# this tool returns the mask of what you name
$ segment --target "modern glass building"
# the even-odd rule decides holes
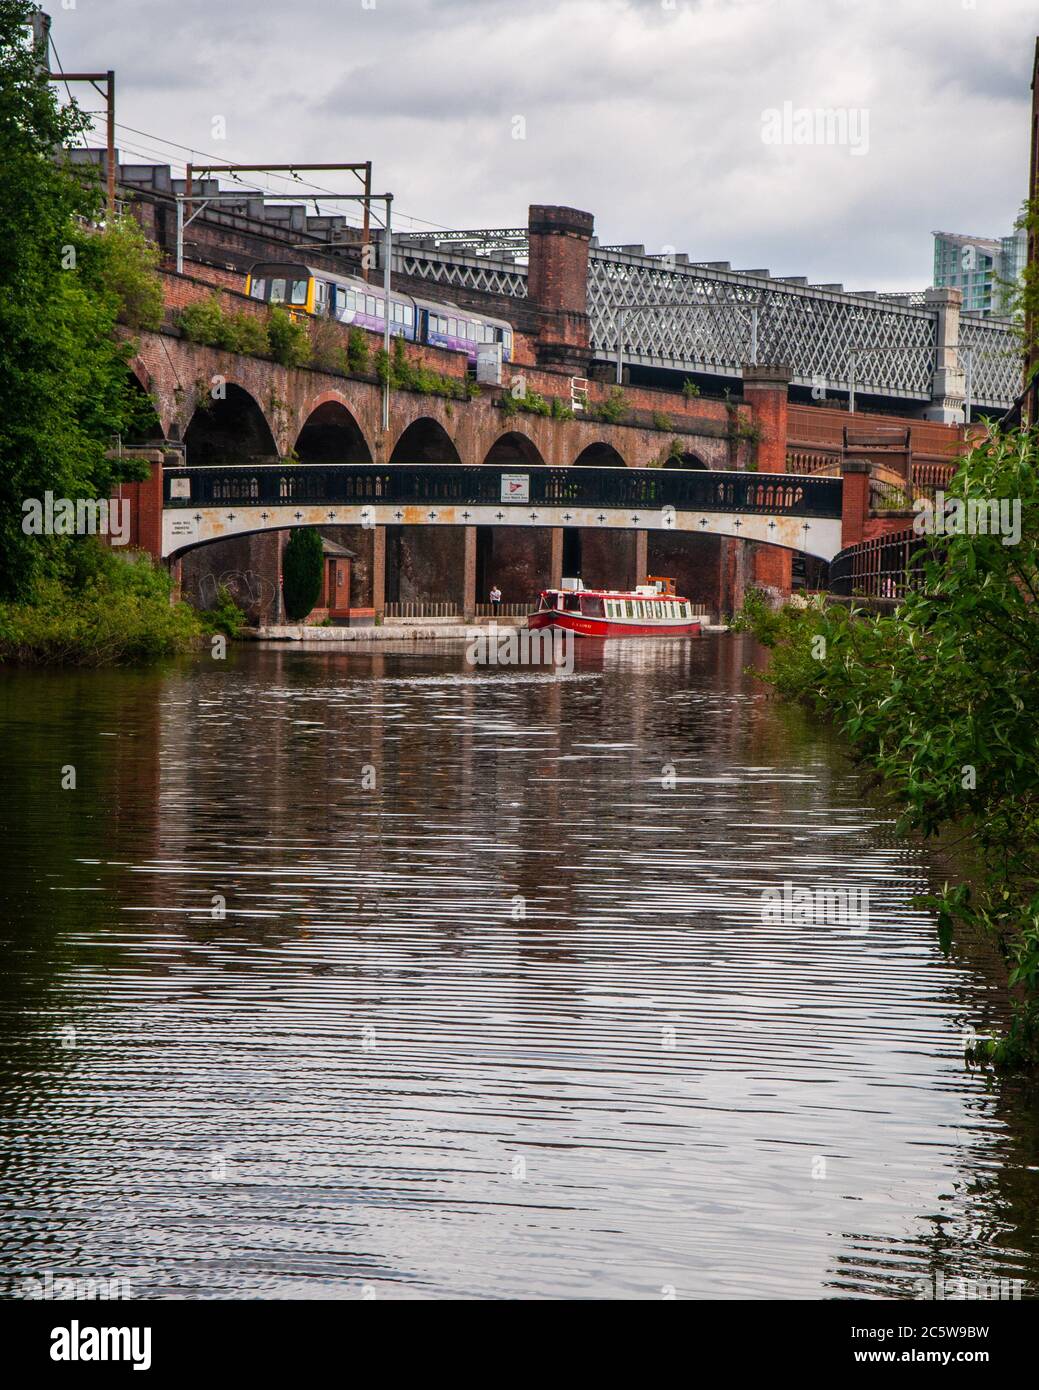
[[[937,287],[955,287],[963,292],[963,309],[987,315],[998,315],[1008,312],[1007,285],[1017,283],[1026,262],[1026,233],[1021,230],[999,239],[940,232],[934,232],[934,261],[933,284]]]

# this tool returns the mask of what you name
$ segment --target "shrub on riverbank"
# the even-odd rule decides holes
[[[199,618],[205,631],[210,634],[222,634],[233,639],[239,638],[249,625],[247,615],[236,602],[231,592],[226,585],[222,584],[218,588],[215,603],[210,607],[199,611]]]
[[[204,628],[188,604],[170,604],[171,584],[169,576],[144,554],[115,552],[99,542],[87,541],[74,545],[61,575],[42,578],[25,601],[0,604],[0,663],[95,666],[144,661],[173,654],[192,648]]]
[[[308,527],[293,530],[285,549],[282,565],[283,579],[283,595],[286,617],[291,622],[303,621],[316,604],[321,592],[324,566],[322,538],[316,530]]]
[[[946,492],[953,503],[1007,503],[1007,516],[1019,514],[1020,534],[931,534],[920,572],[921,583],[892,616],[853,615],[837,604],[771,611],[760,596],[750,594],[738,624],[772,650],[766,680],[780,693],[828,714],[851,743],[857,760],[874,769],[900,813],[900,828],[932,835],[950,827],[970,835],[983,867],[978,883],[953,885],[929,903],[937,909],[941,942],[947,948],[955,922],[974,924],[995,938],[1008,964],[1016,1001],[1014,1025],[1004,1038],[979,1045],[974,1054],[1004,1066],[1039,1065],[1039,587],[1039,446],[1035,432],[1016,431],[985,440],[965,458]]]

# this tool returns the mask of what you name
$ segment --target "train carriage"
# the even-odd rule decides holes
[[[330,318],[382,334],[386,326],[386,299],[384,287],[357,277],[337,275],[296,262],[260,262],[253,266],[246,279],[246,295],[272,305],[283,305],[291,314]],[[480,346],[501,343],[503,362],[512,360],[512,326],[506,321],[448,303],[417,298],[400,291],[390,291],[390,334],[411,341],[466,353],[469,362],[475,363]]]

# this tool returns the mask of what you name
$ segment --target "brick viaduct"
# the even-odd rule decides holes
[[[192,464],[278,460],[471,464],[707,468],[846,473],[846,544],[905,524],[904,512],[870,512],[871,487],[945,481],[962,446],[963,429],[892,417],[850,417],[842,411],[790,404],[783,367],[745,367],[742,402],[691,396],[656,387],[625,387],[622,421],[594,418],[612,390],[602,379],[587,379],[588,412],[559,420],[502,404],[518,376],[529,393],[571,404],[572,380],[589,372],[586,284],[591,217],[568,209],[533,207],[531,211],[530,300],[513,304],[517,354],[500,387],[481,386],[470,400],[396,389],[390,393],[389,429],[382,430],[382,388],[374,373],[347,373],[330,366],[333,349],[346,346],[346,328],[326,322],[310,366],[296,367],[191,342],[177,328],[177,316],[189,303],[215,297],[225,312],[266,317],[266,308],[243,296],[241,267],[229,262],[259,258],[256,245],[236,249],[232,235],[221,228],[180,274],[163,268],[167,320],[160,331],[127,331],[136,343],[132,372],[155,408],[154,427],[146,443],[175,449]],[[588,584],[626,587],[649,572],[673,574],[682,590],[707,612],[730,613],[748,582],[790,591],[792,552],[724,537],[623,532],[624,541],[600,532],[549,529],[328,527],[322,533],[352,553],[349,606],[361,616],[395,602],[451,602],[468,613],[496,581],[507,603],[522,603],[564,573],[579,572]],[[283,532],[232,538],[190,552],[175,564],[186,595],[205,598],[224,579],[260,618],[276,618]],[[135,502],[135,542],[155,552],[155,523],[161,495],[161,464],[149,483],[124,488]],[[466,360],[460,354],[409,344],[408,356],[446,378],[465,380]],[[473,295],[401,283],[404,288],[472,302]],[[267,247],[266,256],[285,255],[284,248]],[[373,357],[382,340],[369,337]]]

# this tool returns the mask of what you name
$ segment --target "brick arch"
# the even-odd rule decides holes
[[[487,451],[483,463],[504,466],[515,464],[519,466],[544,466],[546,461],[535,443],[524,431],[511,429],[498,437]]]
[[[586,446],[573,461],[573,466],[612,467],[628,467],[626,460],[614,446],[603,441],[598,441]]]
[[[229,379],[223,382],[224,395],[203,406],[198,398],[184,433],[188,463],[246,462],[257,459],[276,460],[279,455],[276,433],[263,408],[250,391]]]
[[[150,395],[154,393],[154,385],[152,375],[140,355],[136,354],[127,361],[128,370],[136,378],[142,389]]]
[[[332,461],[370,463],[374,456],[362,425],[353,409],[342,393],[330,389],[320,394],[302,412],[302,422],[295,441],[296,455],[304,462]]]
[[[702,470],[709,471],[709,465],[699,454],[686,448],[680,456],[668,455],[663,465],[664,469]]]
[[[442,423],[430,415],[422,415],[415,418],[404,427],[397,439],[387,461],[393,463],[447,463],[452,464],[462,462],[456,445]]]

